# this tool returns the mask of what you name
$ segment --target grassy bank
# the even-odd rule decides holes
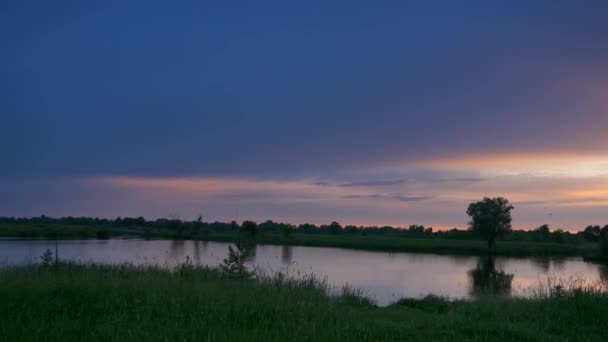
[[[552,296],[541,296],[536,299],[488,299],[476,302],[450,302],[438,299],[405,300],[388,307],[380,308],[350,293],[336,299],[326,296],[321,282],[311,278],[301,281],[292,281],[279,277],[254,280],[231,278],[216,270],[200,269],[185,266],[175,272],[154,268],[91,266],[61,264],[57,266],[27,266],[0,270],[0,338],[5,341],[84,340],[193,340],[302,341],[421,340],[603,340],[608,326],[608,296],[588,290],[564,291]]]
[[[253,239],[258,243],[282,245],[331,247],[396,252],[414,252],[444,254],[483,255],[488,253],[487,245],[484,241],[476,240],[462,240],[435,238],[415,238],[391,235],[380,235],[366,236],[355,234],[312,234],[294,233],[288,236],[278,233],[259,232]],[[0,228],[0,237],[29,238],[89,239],[119,237],[132,237],[174,239],[202,239],[206,240],[232,242],[243,238],[243,234],[235,231],[208,231],[195,233],[186,231],[179,235],[169,229],[147,230],[140,228],[103,228],[55,225],[18,225],[2,224]],[[598,243],[566,243],[522,241],[499,241],[497,245],[496,254],[506,256],[580,256],[592,258],[598,254]]]
[[[259,238],[262,242],[270,244],[286,244],[305,246],[333,247],[381,251],[400,252],[411,252],[445,254],[480,255],[488,254],[487,242],[475,240],[456,240],[425,238],[410,238],[387,236],[350,236],[294,234],[288,238],[277,235],[269,235]],[[548,242],[508,241],[499,241],[496,251],[496,255],[513,256],[562,256],[591,255],[596,253],[597,246],[593,244],[564,244]]]

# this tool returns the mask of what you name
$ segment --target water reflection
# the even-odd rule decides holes
[[[200,242],[199,240],[195,240],[193,241],[194,257],[194,261],[196,264],[200,264]]]
[[[546,273],[547,272],[550,270],[551,260],[547,258],[533,258],[531,259],[530,259],[533,264],[541,270]]]
[[[553,269],[558,271],[562,271],[566,270],[566,264],[565,259],[561,259],[560,258],[556,259],[552,259],[552,265]]]
[[[244,248],[248,249],[247,250],[247,256],[245,260],[252,263],[255,262],[258,251],[259,245],[246,243],[248,244],[244,244]]]
[[[179,259],[183,254],[183,253],[185,246],[185,240],[171,240],[169,251],[169,255],[170,259]]]
[[[501,269],[497,269],[495,263],[495,258],[492,256],[488,256],[484,257],[479,257],[476,268],[467,271],[470,283],[470,294],[474,297],[479,297],[489,295],[510,295],[513,281],[514,275],[505,272]]]
[[[290,264],[292,260],[293,255],[291,254],[293,253],[292,246],[287,245],[283,245],[281,249],[281,258],[283,263],[286,264]]]
[[[608,283],[608,266],[586,263],[581,258],[553,259],[498,258],[404,253],[389,253],[333,248],[259,245],[252,248],[248,263],[249,267],[258,267],[269,272],[280,271],[288,267],[291,272],[313,273],[322,278],[327,277],[329,285],[339,287],[348,284],[363,291],[378,301],[381,305],[390,303],[401,297],[422,297],[433,294],[457,298],[475,298],[484,294],[527,295],[524,290],[549,277],[568,279],[572,277],[583,278],[590,282],[602,281]],[[101,241],[59,241],[59,255],[61,259],[87,262],[91,261],[112,264],[130,263],[135,264],[155,264],[172,267],[189,259],[200,265],[219,266],[228,255],[229,243],[198,241],[145,240],[127,239],[110,239]],[[37,261],[47,248],[55,249],[55,240],[0,240],[0,266]]]

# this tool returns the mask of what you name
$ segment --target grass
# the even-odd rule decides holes
[[[366,236],[351,234],[332,235],[328,234],[312,234],[294,233],[287,237],[279,233],[258,233],[254,240],[258,243],[284,245],[331,247],[394,252],[413,252],[443,254],[478,255],[485,255],[488,251],[486,242],[479,240],[461,240],[434,238],[413,238],[394,235],[377,236],[373,235]],[[210,231],[202,235],[186,231],[183,235],[179,236],[169,229],[156,229],[145,231],[140,228],[102,228],[79,226],[16,224],[0,224],[0,237],[34,238],[86,239],[93,238],[127,237],[198,239],[232,242],[243,238],[242,233],[227,231]],[[599,255],[599,248],[597,243],[569,243],[518,241],[498,241],[495,255],[523,257],[530,256],[580,256],[591,259]]]
[[[271,244],[287,244],[303,246],[334,247],[395,252],[412,252],[446,254],[483,255],[488,253],[487,242],[477,240],[459,240],[432,238],[411,238],[395,236],[379,236],[303,234],[294,234],[286,239],[278,235],[268,235],[257,239],[264,243]],[[590,255],[596,253],[597,244],[565,244],[550,242],[511,241],[499,241],[495,254],[509,256],[561,256]]]
[[[184,265],[173,272],[155,267],[112,266],[61,264],[55,266],[25,266],[0,269],[0,341],[104,341],[127,340],[150,341],[246,341],[312,341],[495,340],[509,340],[602,341],[608,328],[608,296],[592,288],[572,289],[564,288],[558,293],[550,291],[540,292],[535,299],[490,298],[474,302],[454,301],[433,297],[420,300],[403,300],[388,307],[378,307],[368,300],[361,299],[356,290],[345,289],[342,296],[335,298],[326,296],[324,282],[310,276],[297,280],[283,276],[263,277],[255,280],[229,277],[217,270]]]

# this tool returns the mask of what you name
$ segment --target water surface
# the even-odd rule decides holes
[[[249,266],[259,267],[268,272],[287,271],[293,274],[302,273],[314,273],[321,277],[326,277],[329,284],[337,288],[346,284],[364,291],[366,295],[384,305],[403,297],[419,298],[431,294],[460,298],[473,298],[489,292],[517,296],[528,295],[529,288],[550,277],[563,279],[582,278],[592,282],[608,282],[608,269],[604,266],[584,262],[581,258],[558,259],[521,258],[458,256],[411,253],[393,253],[331,248],[291,246],[257,245],[253,251]],[[108,240],[68,240],[58,241],[59,258],[76,261],[115,264],[127,263],[138,264],[156,264],[171,267],[188,260],[195,264],[218,266],[226,256],[229,243],[197,241],[166,240],[112,239]],[[55,250],[55,241],[41,240],[0,240],[0,265],[12,265],[38,261],[47,248]]]

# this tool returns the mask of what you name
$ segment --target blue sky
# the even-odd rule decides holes
[[[446,227],[466,225],[466,203],[486,196],[506,196],[516,204],[514,225],[527,229],[545,223],[567,229],[608,223],[608,48],[608,4],[602,1],[504,1],[242,2],[231,3],[130,1],[104,2],[60,1],[4,1],[0,6],[1,73],[0,134],[0,215],[67,215],[160,217],[174,215],[190,219],[200,212],[211,219],[228,220],[235,217],[321,223],[333,220],[357,224],[425,224]]]

